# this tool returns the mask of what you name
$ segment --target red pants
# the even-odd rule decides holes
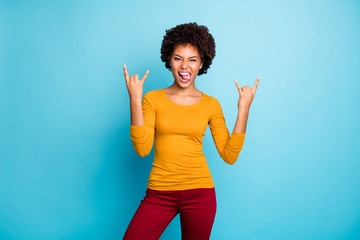
[[[180,213],[182,240],[209,240],[216,212],[216,197],[214,188],[202,188],[186,190],[170,191],[165,191],[153,190],[148,188],[146,191],[146,195],[135,213],[125,233],[123,240],[148,240],[159,239],[165,229],[177,214]]]

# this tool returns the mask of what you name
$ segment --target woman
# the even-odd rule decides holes
[[[195,80],[197,75],[205,74],[209,68],[215,55],[215,43],[214,39],[205,26],[200,26],[195,23],[188,23],[179,25],[166,31],[161,48],[161,58],[167,68],[172,71],[174,82],[170,87],[148,92],[143,97],[143,84],[150,71],[147,71],[140,81],[137,74],[129,76],[126,66],[124,64],[124,72],[126,83],[130,98],[131,116],[130,135],[135,151],[142,157],[149,154],[154,142],[154,160],[148,183],[146,194],[131,221],[124,236],[124,240],[139,239],[158,239],[175,216],[180,212],[182,239],[191,240],[209,239],[216,212],[216,198],[213,180],[204,155],[202,141],[208,124],[217,149],[224,161],[230,164],[234,164],[244,144],[248,114],[259,80],[259,76],[252,88],[248,86],[242,87],[235,81],[240,96],[238,102],[238,114],[234,129],[230,137],[220,104],[217,99],[202,92],[195,87]]]

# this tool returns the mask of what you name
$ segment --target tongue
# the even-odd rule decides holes
[[[181,75],[181,78],[185,80],[190,80],[191,78],[191,76],[189,75]]]

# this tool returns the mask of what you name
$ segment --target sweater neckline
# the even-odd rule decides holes
[[[175,105],[180,106],[188,107],[197,105],[201,103],[203,101],[204,97],[205,94],[202,91],[202,96],[200,100],[196,103],[188,105],[178,104],[174,102],[169,99],[165,92],[165,88],[160,89],[163,90],[160,92],[162,92],[164,96],[167,100],[168,101]]]

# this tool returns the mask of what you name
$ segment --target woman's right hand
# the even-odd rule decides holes
[[[124,66],[124,73],[127,87],[130,99],[130,101],[135,101],[140,103],[142,102],[143,90],[143,85],[146,78],[148,76],[149,70],[147,70],[145,74],[141,80],[139,80],[139,78],[137,74],[131,75],[129,78],[129,75],[125,63]]]

